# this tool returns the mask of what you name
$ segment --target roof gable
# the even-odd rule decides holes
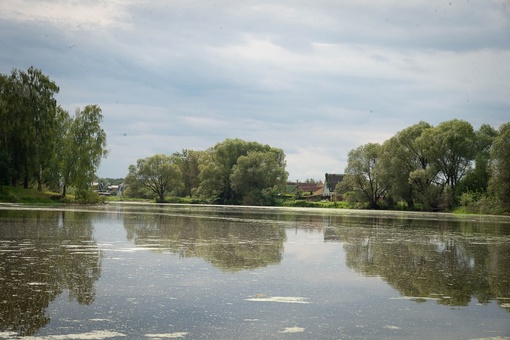
[[[326,173],[325,176],[325,186],[330,190],[328,191],[333,192],[335,189],[337,184],[343,180],[344,176],[344,174],[330,174]]]

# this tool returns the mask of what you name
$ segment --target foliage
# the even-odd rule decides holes
[[[201,169],[199,191],[202,197],[221,203],[239,203],[243,201],[255,204],[266,204],[274,199],[274,195],[278,190],[283,191],[288,174],[285,170],[285,155],[282,150],[254,142],[247,142],[240,139],[228,139],[223,142],[216,144],[213,148],[209,149],[204,157],[204,162]],[[268,179],[262,179],[265,175]]]
[[[165,197],[165,203],[184,204],[204,204],[208,202],[206,202],[199,198],[182,197],[176,196]]]
[[[79,189],[86,189],[93,180],[101,159],[106,156],[106,135],[100,126],[102,120],[101,109],[96,105],[86,106],[84,110],[77,109],[75,117],[71,118],[67,112],[57,105],[55,96],[59,91],[59,87],[39,70],[31,67],[26,71],[14,69],[10,75],[0,75],[0,146],[0,157],[1,183],[9,182],[14,186],[22,182],[25,189],[35,182],[39,191],[46,187],[56,190],[63,184],[63,194],[66,195],[66,186],[72,185]]]
[[[74,201],[78,203],[85,204],[92,204],[103,203],[106,201],[106,197],[102,196],[100,196],[97,192],[93,192],[89,190],[81,189],[76,194],[75,199]]]
[[[138,160],[136,165],[129,165],[129,174],[126,179],[127,186],[137,186],[145,188],[156,195],[159,202],[164,202],[165,198],[165,194],[172,190],[179,191],[182,184],[182,175],[179,168],[176,163],[178,162],[175,156],[169,156],[161,154],[158,154],[153,156]]]
[[[493,143],[499,132],[489,125],[483,124],[478,131],[475,132],[476,137],[475,142],[476,149],[475,168],[468,169],[465,177],[459,185],[458,193],[462,193],[470,191],[483,193],[487,192],[490,176],[489,172],[490,150]]]
[[[285,165],[283,151],[275,148],[270,151],[264,152],[250,152],[244,156],[240,156],[232,169],[232,173],[230,177],[232,187],[236,195],[243,197],[243,203],[255,205],[274,205],[277,195],[285,189],[288,174],[285,170]]]
[[[355,208],[351,203],[344,201],[333,202],[331,201],[324,201],[316,202],[304,200],[287,200],[279,205],[287,207],[297,207],[320,208],[331,208],[346,209]]]
[[[470,165],[476,154],[475,143],[475,134],[472,127],[468,122],[460,120],[452,120],[444,122],[433,128],[425,130],[419,138],[421,144],[425,146],[425,154],[431,164],[432,168],[438,171],[434,181],[440,188],[440,194],[444,193],[447,187],[450,193],[448,206],[451,207],[451,205],[456,199],[453,195],[459,182],[465,175]]]
[[[7,154],[6,150],[0,149],[0,189],[3,185],[7,185],[9,183],[10,175],[9,155]]]
[[[414,205],[414,201],[417,195],[421,194],[428,189],[432,181],[432,176],[427,174],[428,161],[425,155],[425,151],[422,146],[417,140],[426,129],[432,128],[428,123],[422,121],[397,133],[395,136],[384,142],[383,146],[381,159],[382,175],[389,186],[389,195],[396,201],[404,200],[411,209]],[[410,174],[416,171],[415,176],[416,181],[410,180]]]
[[[203,156],[204,152],[185,149],[183,149],[181,153],[174,153],[176,163],[181,171],[182,177],[183,190],[182,195],[192,198],[198,189],[200,182],[200,168],[199,168],[201,160]]]
[[[303,197],[304,193],[301,187],[298,187],[294,190],[293,197],[295,200],[299,200]]]
[[[139,160],[137,164],[129,166],[129,173],[126,179],[127,188],[124,193],[128,196],[148,198],[155,197],[160,201],[166,200],[164,195],[171,194],[175,197],[166,199],[175,202],[239,204],[256,205],[276,205],[281,193],[285,191],[288,174],[285,170],[285,155],[282,150],[254,142],[247,142],[240,139],[232,140],[228,139],[223,142],[219,143],[205,151],[197,151],[185,149],[170,156],[158,155]],[[190,200],[183,200],[178,197],[186,196]]]
[[[354,191],[359,198],[366,201],[370,208],[378,208],[380,200],[384,197],[388,190],[388,182],[383,181],[381,167],[379,164],[382,151],[382,146],[375,143],[368,143],[350,151],[348,157],[348,164],[345,170],[345,175],[344,180]]]
[[[59,151],[59,157],[61,169],[63,185],[63,195],[66,196],[66,188],[69,184],[80,190],[88,189],[90,185],[95,179],[95,173],[100,164],[102,158],[107,157],[106,142],[106,134],[100,125],[103,118],[100,107],[96,105],[87,105],[82,111],[77,107],[74,118],[66,119],[64,114],[62,125],[63,142]]]
[[[24,188],[28,188],[30,180],[36,180],[38,189],[42,191],[43,171],[50,161],[54,146],[57,141],[55,137],[56,117],[56,101],[54,97],[59,91],[59,87],[39,70],[31,67],[26,71],[14,69],[10,76],[2,75],[0,83],[0,116],[2,123],[0,129],[0,147],[7,152],[8,156],[11,180],[13,184],[22,179]]]
[[[500,204],[505,212],[510,213],[510,123],[506,123],[500,127],[498,136],[494,140],[490,153],[491,159],[490,167],[491,177],[489,183],[489,191]]]
[[[477,132],[468,122],[460,120],[449,120],[434,127],[423,121],[399,132],[381,145],[371,143],[364,145],[350,151],[344,179],[335,189],[347,201],[357,205],[367,204],[369,208],[380,207],[415,210],[420,209],[430,211],[449,210],[461,204],[467,211],[489,213],[510,211],[510,137],[510,123],[502,125],[498,131],[484,123]]]

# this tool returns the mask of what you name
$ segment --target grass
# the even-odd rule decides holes
[[[20,187],[4,186],[0,186],[0,202],[7,203],[44,204],[56,204],[77,203],[94,204],[101,203],[105,201],[117,201],[154,203],[155,199],[146,199],[112,196],[107,197],[99,196],[95,193],[89,192],[78,196],[68,195],[64,198],[58,193],[49,191],[38,191],[34,189],[25,189]],[[333,202],[327,201],[313,202],[302,200],[283,200],[277,203],[277,206],[296,207],[327,208],[338,208],[342,209],[357,208],[351,203],[343,201]],[[165,199],[165,203],[198,204],[208,203],[207,202],[196,198],[169,197]],[[460,215],[473,214],[479,214],[480,212],[474,211],[461,205],[450,212]],[[398,207],[397,210],[403,209]]]
[[[345,209],[352,208],[352,206],[349,202],[341,201],[336,202],[326,201],[315,202],[303,200],[286,200],[288,201],[284,201],[281,205],[283,206],[290,207],[301,207],[324,208],[336,208]]]
[[[119,202],[140,202],[153,203],[156,201],[153,199],[139,198],[135,198],[124,196],[106,196],[106,201]]]
[[[77,192],[76,195],[66,195],[66,197],[62,197],[60,193],[54,192],[48,190],[40,191],[33,189],[26,189],[21,187],[5,186],[0,186],[0,202],[7,203],[39,204],[68,204],[72,203],[87,204],[93,204],[102,203],[106,200],[104,196],[100,196],[96,193],[83,190]]]
[[[49,191],[39,191],[32,189],[25,189],[20,187],[4,186],[0,186],[0,202],[15,203],[27,203],[32,204],[36,203],[43,204],[50,204],[61,203],[61,196],[57,193]]]
[[[44,191],[38,191],[34,189],[25,189],[21,187],[5,186],[0,186],[0,202],[5,203],[45,204],[55,204],[78,203],[92,204],[101,203],[105,201],[126,201],[154,203],[154,199],[131,198],[123,196],[100,196],[92,192],[78,192],[77,195],[66,195],[65,199],[58,192]],[[181,203],[194,204],[205,203],[197,199],[172,197],[166,199],[165,202],[170,203]]]

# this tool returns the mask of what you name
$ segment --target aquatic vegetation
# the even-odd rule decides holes
[[[273,297],[257,297],[246,299],[246,301],[265,302],[273,302],[286,303],[307,304],[312,303],[308,301],[307,300],[306,302],[307,298],[299,297],[286,297],[277,296]]]

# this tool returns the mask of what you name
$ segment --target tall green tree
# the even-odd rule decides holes
[[[73,158],[74,154],[71,135],[71,127],[73,120],[67,111],[60,106],[58,106],[56,110],[56,123],[54,128],[57,141],[54,146],[53,156],[47,169],[45,177],[49,188],[57,191],[61,189],[63,190],[63,195],[66,195],[67,184],[69,183],[71,174],[74,169],[74,162]]]
[[[22,179],[24,187],[28,188],[30,181],[36,178],[38,191],[42,189],[44,170],[50,162],[56,140],[54,128],[56,116],[56,101],[54,97],[59,91],[58,86],[39,70],[32,67],[25,71],[14,69],[10,76],[0,76],[0,116],[2,120],[2,126],[0,130],[0,146],[8,155],[10,172],[12,176],[12,184],[16,183],[18,179]]]
[[[55,187],[62,182],[64,195],[69,184],[81,189],[88,187],[92,181],[102,158],[106,156],[106,134],[100,125],[103,118],[100,108],[96,105],[86,106],[83,111],[77,109],[75,117],[70,118],[68,113],[57,105],[55,96],[59,91],[59,87],[38,69],[31,67],[26,71],[14,69],[9,76],[0,75],[0,116],[2,123],[0,127],[0,142],[2,163],[7,169],[11,184],[15,185],[21,180],[26,189],[31,182],[36,182],[38,190],[45,184]]]
[[[42,189],[44,168],[49,164],[56,139],[54,133],[56,110],[56,101],[54,97],[59,91],[58,86],[39,70],[31,67],[26,71],[14,69],[9,77],[4,76],[1,82],[2,87],[0,105],[5,124],[2,133],[3,144],[10,155],[13,176],[15,176],[14,182],[20,177],[23,181],[24,187],[28,188],[31,179],[36,179],[38,190]]]
[[[407,203],[409,207],[413,207],[417,194],[425,188],[412,180],[410,176],[414,171],[424,171],[428,168],[429,164],[423,148],[417,141],[424,131],[431,128],[430,124],[422,121],[399,132],[394,136],[383,143],[381,162],[381,174],[385,182],[390,186],[389,193],[396,200],[403,200]],[[426,182],[430,185],[430,180]]]
[[[126,179],[127,185],[139,185],[149,190],[157,195],[159,202],[164,202],[165,195],[172,190],[179,191],[181,190],[182,182],[182,175],[178,166],[178,158],[174,156],[169,156],[162,154],[156,154],[156,155],[142,159],[138,159],[136,165],[129,165],[129,173]]]
[[[101,108],[97,105],[86,105],[83,110],[77,108],[74,116],[70,121],[66,122],[65,114],[61,112],[62,116],[62,129],[67,132],[63,141],[62,160],[63,195],[66,196],[66,187],[70,185],[80,190],[88,189],[96,176],[96,172],[100,164],[102,158],[106,158],[108,153],[106,147],[107,145],[106,134],[101,125],[103,118]]]
[[[489,173],[490,151],[493,142],[498,134],[497,130],[487,124],[483,124],[475,133],[475,145],[476,149],[475,164],[474,168],[468,169],[465,178],[462,180],[459,194],[465,192],[476,192],[481,194],[487,192],[490,174]]]
[[[198,188],[200,183],[200,164],[203,157],[204,151],[198,151],[183,149],[181,153],[174,153],[174,157],[175,156],[182,175],[183,187],[183,191],[185,196],[192,197]]]
[[[490,166],[491,177],[489,183],[489,191],[501,204],[505,212],[510,212],[510,123],[505,123],[499,127],[498,135],[495,139],[490,150],[491,161]]]
[[[385,196],[388,191],[389,187],[388,183],[384,181],[384,177],[380,164],[380,156],[382,153],[382,145],[375,143],[368,143],[350,151],[348,157],[348,163],[345,172],[346,176],[344,177],[345,185],[353,188],[355,192],[358,192],[360,197],[363,197],[368,203],[370,208],[378,208],[378,203]]]
[[[59,91],[59,87],[39,70],[30,67],[26,73],[21,73],[22,82],[27,88],[28,95],[26,99],[26,108],[31,116],[32,126],[31,136],[33,152],[33,160],[37,181],[37,190],[42,191],[43,175],[44,169],[48,166],[57,140],[55,135],[56,119],[56,109],[57,105],[54,97]]]
[[[8,80],[8,77],[3,74],[0,74],[0,122],[2,122],[0,125],[0,190],[2,185],[7,185],[10,179],[11,164],[10,163],[10,156],[7,148],[8,144],[7,143],[9,130],[8,129],[8,121],[9,117],[6,105],[6,99],[4,94],[7,89],[6,88]]]
[[[9,129],[9,119],[7,102],[6,93],[8,92],[9,78],[5,75],[0,73],[0,122],[3,122],[0,125],[0,149],[7,153],[7,148],[8,134],[10,134]]]
[[[448,198],[447,207],[451,207],[454,203],[456,199],[455,195],[457,185],[466,174],[476,154],[475,134],[472,125],[465,121],[456,119],[444,122],[433,128],[425,130],[420,138],[420,143],[426,146],[426,157],[433,167],[437,168],[438,174],[436,177],[436,181],[441,188],[442,193],[447,194]]]
[[[25,93],[20,74],[21,71],[14,69],[10,75],[3,75],[0,78],[0,116],[2,124],[0,124],[0,141],[2,148],[6,154],[5,158],[9,169],[10,180],[12,185],[16,185],[19,179],[23,178],[23,174],[27,167],[28,149],[27,143],[28,137],[26,136],[28,129],[23,128],[28,124],[26,112],[23,107]],[[26,186],[28,186],[28,175],[25,179]]]
[[[235,165],[237,164],[239,157],[248,155],[249,152],[268,152],[272,150],[271,146],[262,144],[255,142],[249,142],[239,139],[226,139],[225,141],[217,144],[212,148],[207,151],[207,159],[204,163],[201,173],[201,178],[200,191],[202,196],[224,203],[237,203],[242,200],[242,196],[240,192],[236,192],[233,188],[231,181],[231,176]]]
[[[246,155],[240,156],[233,168],[230,178],[232,187],[237,196],[243,197],[243,203],[247,204],[266,205],[271,205],[275,203],[275,199],[277,195],[285,190],[288,174],[285,169],[285,156],[282,150],[273,148],[271,151],[262,152],[260,151],[250,152]]]

